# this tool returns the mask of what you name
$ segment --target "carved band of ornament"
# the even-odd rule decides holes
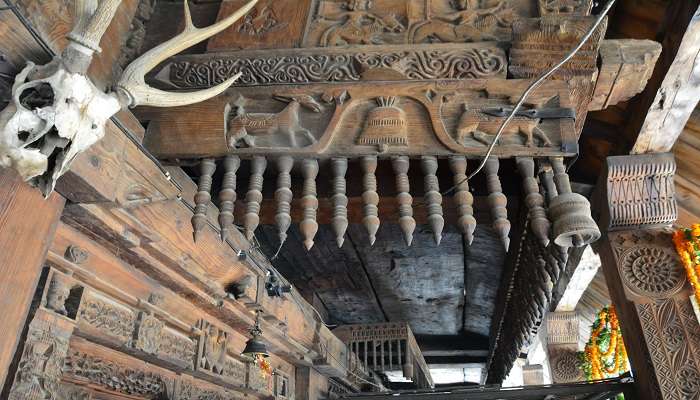
[[[615,228],[636,227],[642,225],[671,225],[677,218],[677,208],[675,194],[674,178],[676,167],[673,155],[669,153],[649,155],[620,156],[608,158],[607,194],[609,209],[609,228]]]
[[[166,65],[156,78],[178,88],[186,89],[211,87],[225,81],[240,72],[243,76],[237,81],[238,85],[259,85],[313,83],[355,81],[363,79],[363,73],[384,71],[394,78],[415,80],[450,79],[483,79],[495,77],[504,77],[507,63],[504,51],[498,47],[472,46],[462,44],[459,48],[453,45],[442,48],[415,46],[411,49],[390,47],[383,51],[364,50],[360,52],[324,50],[324,54],[294,55],[289,54],[265,57],[246,57],[239,54],[200,61],[191,57],[182,57]]]
[[[110,390],[124,394],[152,398],[156,398],[165,392],[166,386],[163,378],[159,375],[151,372],[143,371],[124,366],[108,360],[104,360],[98,357],[78,351],[72,351],[66,359],[63,371],[64,375],[79,380],[86,380],[95,385],[101,386]]]

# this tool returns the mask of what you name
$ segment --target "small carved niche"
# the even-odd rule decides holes
[[[47,286],[42,304],[47,309],[71,319],[75,321],[78,311],[82,298],[84,288],[81,286],[71,277],[54,270],[51,270]]]

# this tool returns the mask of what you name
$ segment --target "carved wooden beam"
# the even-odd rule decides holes
[[[166,110],[142,109],[142,117],[150,122],[145,144],[157,157],[170,159],[216,157],[232,154],[241,156],[266,155],[309,156],[317,158],[405,155],[419,156],[426,155],[446,156],[458,154],[474,157],[485,154],[503,118],[503,111],[512,105],[529,83],[528,79],[516,80],[490,79],[432,82],[389,82],[263,86],[231,89],[224,95],[198,105]],[[552,118],[519,116],[509,125],[494,151],[495,156],[506,157],[518,155],[539,156],[571,156],[577,153],[577,133],[574,129],[574,121],[564,113]],[[553,111],[572,108],[568,86],[563,82],[546,82],[528,99],[529,109]]]

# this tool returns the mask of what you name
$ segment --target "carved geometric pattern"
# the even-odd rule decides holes
[[[120,393],[137,396],[155,398],[165,392],[165,384],[162,377],[154,373],[137,370],[117,364],[111,361],[77,351],[73,351],[67,358],[64,369],[65,374],[78,378],[87,379],[91,384],[95,384]]]
[[[625,251],[620,257],[620,274],[626,287],[638,295],[657,299],[662,298],[667,298],[678,292],[683,286],[685,282],[684,272],[673,249],[657,246],[638,246]]]
[[[677,218],[677,208],[675,198],[674,176],[676,168],[675,161],[672,154],[655,154],[651,155],[617,156],[608,158],[608,168],[607,187],[610,218],[609,224],[610,228],[627,227],[632,227],[644,225],[672,224]]]
[[[478,79],[502,76],[507,65],[504,52],[497,48],[468,48],[466,49],[420,50],[410,50],[352,53],[348,51],[338,54],[317,54],[298,56],[289,55],[261,58],[248,58],[237,55],[234,59],[225,57],[210,59],[203,62],[189,61],[177,61],[166,66],[169,70],[168,83],[180,88],[207,88],[221,83],[240,72],[243,76],[236,82],[245,85],[287,84],[338,81],[359,81],[364,71],[384,69],[392,71],[405,79],[417,80],[426,79]]]
[[[130,309],[93,293],[84,300],[80,307],[79,316],[79,321],[108,334],[114,336],[124,343],[129,343],[132,337],[136,320],[136,314]]]
[[[700,326],[689,310],[690,305],[687,299],[676,300],[670,299],[661,302],[642,304],[637,304],[636,307],[647,344],[647,348],[658,380],[660,390],[664,399],[700,399],[700,360],[698,352],[700,345]]]

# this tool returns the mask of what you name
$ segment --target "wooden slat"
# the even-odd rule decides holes
[[[37,286],[47,250],[52,240],[56,226],[65,201],[60,195],[54,194],[44,201],[39,191],[26,185],[14,171],[0,168],[0,272],[3,276],[0,280],[0,308],[3,314],[2,323],[4,334],[0,336],[0,382],[4,382],[9,366],[20,338],[20,332],[27,317],[31,301]]]

